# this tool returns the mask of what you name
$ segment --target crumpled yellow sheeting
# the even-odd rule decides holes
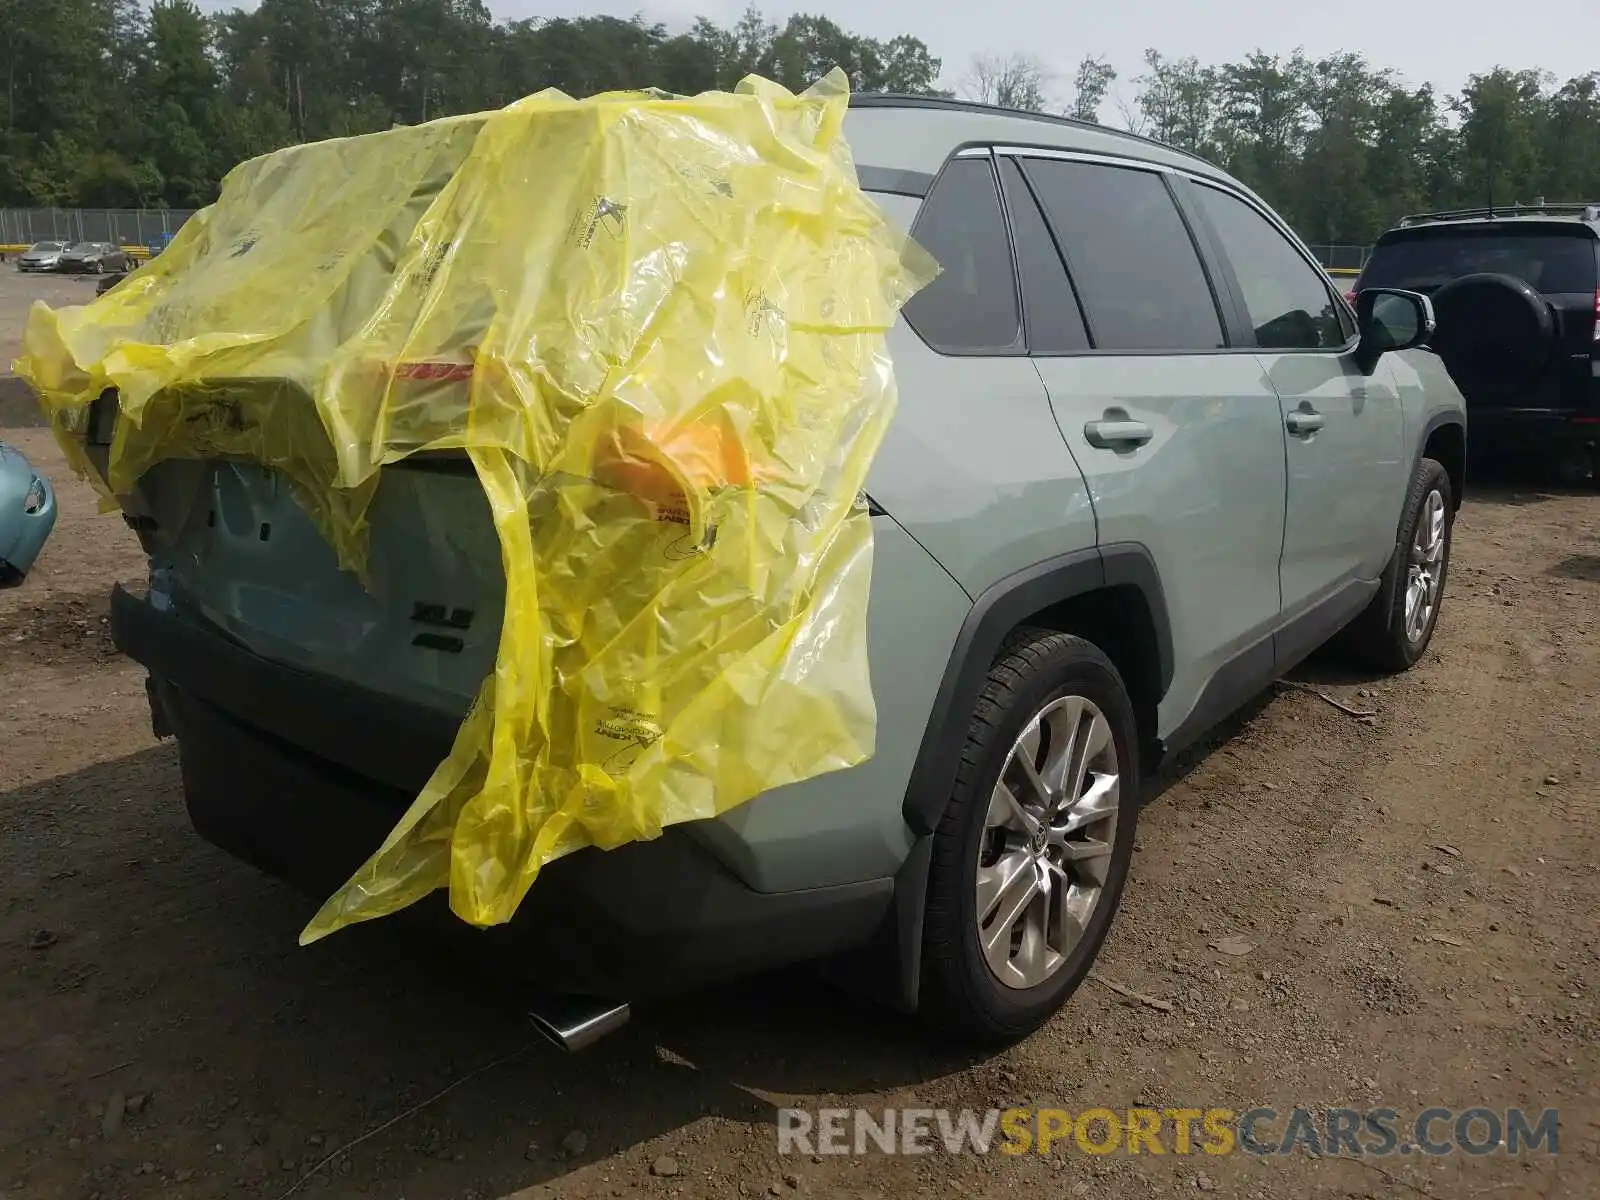
[[[872,754],[875,720],[864,636],[873,542],[859,490],[896,403],[884,336],[898,309],[938,268],[861,193],[841,131],[848,91],[838,71],[800,96],[753,77],[731,94],[612,93],[580,101],[547,91],[496,112],[277,152],[236,168],[216,205],[190,220],[164,254],[89,307],[31,313],[18,371],[30,380],[77,462],[86,405],[115,386],[122,416],[104,486],[123,495],[161,458],[239,455],[282,470],[350,570],[362,569],[366,510],[382,465],[414,452],[465,451],[491,503],[507,587],[497,661],[444,760],[388,839],[307,925],[301,942],[395,911],[446,885],[456,914],[478,926],[508,921],[545,863],[576,849],[653,838],[671,823],[716,815],[770,788],[855,764]]]

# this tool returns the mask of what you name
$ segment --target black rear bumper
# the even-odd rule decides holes
[[[1482,463],[1500,463],[1515,459],[1538,460],[1554,463],[1568,456],[1584,457],[1593,455],[1600,446],[1600,409],[1541,408],[1508,406],[1469,407],[1468,416],[1471,432],[1469,446],[1472,457]]]
[[[156,607],[118,587],[111,602],[111,634],[120,650],[150,670],[156,717],[178,737],[186,802],[192,822],[204,839],[321,899],[341,885],[381,842],[452,744],[456,724],[433,711],[265,660],[219,634]],[[576,853],[547,866],[510,924],[479,932],[453,918],[441,893],[388,920],[413,922],[548,989],[630,998],[680,991],[752,972],[825,957],[860,946],[876,934],[890,913],[894,884],[890,878],[796,892],[758,893],[750,889],[679,825],[654,841]]]

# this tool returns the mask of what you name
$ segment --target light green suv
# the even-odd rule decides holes
[[[1405,669],[1424,652],[1438,620],[1466,447],[1462,398],[1427,341],[1434,310],[1421,295],[1372,290],[1348,306],[1304,247],[1258,198],[1209,164],[1151,142],[1087,125],[934,99],[856,97],[846,126],[863,186],[943,264],[943,275],[911,302],[891,337],[901,405],[868,481],[875,536],[869,658],[880,720],[876,754],[862,765],[765,794],[717,819],[672,826],[656,841],[577,853],[548,867],[509,926],[457,935],[503,962],[530,962],[573,1045],[628,1000],[780,965],[818,959],[831,975],[964,1034],[1004,1040],[1038,1027],[1083,979],[1112,919],[1128,870],[1142,785],[1159,763],[1342,629],[1351,652],[1384,669]],[[483,491],[465,463],[408,460],[386,468],[371,515],[371,564],[385,601],[361,589],[271,474],[238,462],[167,462],[149,472],[129,513],[152,559],[149,595],[115,594],[112,623],[118,645],[149,669],[155,727],[177,737],[191,819],[205,838],[323,898],[378,845],[444,754],[495,653],[504,581]],[[449,924],[442,899],[391,919]]]

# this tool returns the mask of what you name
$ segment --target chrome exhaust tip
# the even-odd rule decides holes
[[[529,1010],[528,1016],[534,1028],[550,1042],[569,1053],[577,1053],[624,1026],[631,1017],[630,1005],[584,996],[562,995],[541,998],[538,1004]]]

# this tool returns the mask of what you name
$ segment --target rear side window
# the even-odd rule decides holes
[[[1349,338],[1342,305],[1338,304],[1323,271],[1306,260],[1286,237],[1263,216],[1243,200],[1211,186],[1199,185],[1195,190],[1233,270],[1259,347],[1274,349],[1341,349]]]
[[[1032,353],[1049,354],[1080,352],[1089,348],[1089,341],[1080,308],[1054,240],[1014,159],[1002,159],[1000,169],[1010,218],[1023,297],[1028,347]]]
[[[1163,180],[1153,172],[1065,160],[1028,159],[1023,167],[1065,252],[1069,271],[1082,299],[1096,349],[1105,350],[1203,351],[1225,346],[1220,316],[1192,240]]]
[[[1460,276],[1483,272],[1508,274],[1524,280],[1543,294],[1592,293],[1597,287],[1595,239],[1585,231],[1572,234],[1508,230],[1503,227],[1478,230],[1451,230],[1413,234],[1382,242],[1376,247],[1361,276],[1361,287],[1395,287],[1427,293]]]
[[[913,237],[941,264],[941,275],[911,299],[903,311],[910,325],[936,350],[959,353],[1006,352],[1021,349],[1021,323],[1009,241],[992,164],[987,157],[959,159],[950,162],[924,203],[913,228]]]

